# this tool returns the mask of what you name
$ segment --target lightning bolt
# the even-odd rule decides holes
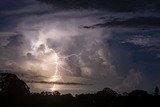
[[[53,78],[54,78],[53,81],[55,81],[57,77],[61,78],[59,79],[62,80],[63,83],[63,79],[59,70],[60,69],[64,69],[62,70],[67,71],[71,73],[72,75],[72,71],[71,70],[66,68],[61,65],[60,61],[65,61],[70,59],[68,58],[75,56],[79,58],[79,53],[78,55],[76,54],[72,54],[61,57],[58,56],[58,53],[55,52],[54,55],[55,63],[54,61],[55,65],[55,72]],[[78,65],[72,63],[73,65],[78,66]]]
[[[43,64],[50,64],[55,67],[54,70],[53,76],[51,76],[51,80],[48,80],[54,82],[59,81],[64,82],[64,80],[63,79],[60,71],[66,71],[72,74],[72,71],[69,69],[65,68],[62,64],[62,62],[69,61],[70,61],[71,64],[75,66],[80,66],[78,65],[77,65],[70,60],[70,57],[74,57],[72,56],[79,58],[79,55],[81,54],[75,54],[65,55],[61,56],[59,53],[61,52],[57,52],[53,49],[48,47],[44,42],[40,41],[37,41],[39,42],[33,44],[33,48],[32,52],[33,51],[32,53],[36,56],[41,55],[45,55],[43,56],[47,55],[45,59]],[[43,43],[45,47],[43,51],[44,52],[39,52],[38,49],[39,46],[42,45]],[[54,83],[51,89],[53,91],[57,90],[56,89],[56,85]],[[47,56],[50,55],[52,56]]]
[[[60,81],[61,79],[63,83],[63,79],[61,75],[59,70],[60,64],[58,55],[55,51],[54,55],[55,63],[54,61],[55,65],[55,72],[53,78],[54,83],[56,80],[56,78],[60,78]]]
[[[79,58],[79,54],[77,55],[78,54],[73,54],[67,55],[60,57],[57,55],[59,54],[54,51],[54,57],[55,71],[54,76],[52,76],[54,83],[57,79],[57,78],[63,82],[64,82],[63,77],[62,79],[61,73],[59,69],[63,69],[63,71],[66,71],[71,73],[72,75],[72,71],[71,70],[66,68],[61,65],[61,61],[65,61],[70,59],[68,58],[75,56]],[[52,88],[51,89],[52,91],[56,91],[56,84],[53,84]],[[75,64],[74,64],[72,65],[79,66]]]

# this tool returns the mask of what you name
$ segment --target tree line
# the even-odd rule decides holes
[[[125,92],[122,94],[120,94],[113,90],[109,88],[105,88],[102,90],[95,93],[89,94],[91,93],[85,94],[81,94],[73,96],[72,94],[61,94],[61,93],[57,91],[51,92],[31,93],[26,83],[19,79],[16,75],[8,73],[1,73],[0,76],[0,107],[127,107],[152,106],[156,106],[158,107],[160,105],[160,101],[159,88],[157,87],[155,88],[154,93],[155,94],[148,94],[148,92],[143,90],[133,90],[133,91],[129,93]]]

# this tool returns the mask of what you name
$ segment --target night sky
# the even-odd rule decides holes
[[[160,8],[160,0],[0,0],[0,72],[7,72],[16,74],[18,77],[27,82],[31,89],[31,91],[37,92],[42,91],[51,91],[58,90],[61,92],[79,93],[77,92],[93,92],[104,88],[109,87],[119,92],[130,91],[136,89],[143,89],[151,92],[156,86],[160,86]],[[58,82],[53,85],[52,82]],[[45,80],[45,84],[41,83]]]

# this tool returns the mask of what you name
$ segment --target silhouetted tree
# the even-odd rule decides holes
[[[51,92],[43,92],[45,91],[41,92],[41,95],[46,96],[52,95],[53,96],[60,96],[61,94],[61,93],[57,91]]]
[[[157,85],[154,90],[154,95],[158,96],[159,94],[159,89]]]
[[[129,92],[129,96],[146,96],[150,95],[146,92],[148,91],[140,90],[136,90],[132,91],[130,94]]]
[[[126,96],[128,96],[129,93],[127,92],[125,92],[121,95]]]
[[[104,95],[107,96],[105,95],[110,96],[117,96],[119,94],[117,92],[109,88],[105,88],[101,91],[99,91],[98,90],[97,95]]]
[[[5,94],[13,96],[13,95],[16,96],[21,95],[19,96],[24,95],[28,95],[30,93],[29,88],[26,84],[26,83],[19,79],[16,75],[7,73],[1,73],[0,76],[0,92]]]

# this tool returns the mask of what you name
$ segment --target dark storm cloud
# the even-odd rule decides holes
[[[44,8],[47,6],[45,5],[41,5],[37,2],[35,1],[37,0],[26,0],[28,1],[24,0],[1,0],[0,3],[0,31],[13,31],[17,30],[16,28],[18,23],[21,21],[22,21],[23,18],[28,17],[34,15],[38,15],[36,16],[40,15],[50,13],[49,8]]]
[[[13,1],[7,0],[1,0],[0,3],[0,12],[8,10],[12,10],[17,9],[26,5],[26,4],[30,4],[30,2],[27,2],[31,0],[25,1],[27,0],[11,0]]]
[[[138,17],[134,18],[124,19],[115,18],[110,21],[104,22],[105,23],[100,23],[90,26],[83,26],[83,28],[89,28],[87,29],[91,28],[106,27],[112,27],[127,28],[160,28],[160,17]]]
[[[159,13],[160,9],[160,1],[158,0],[37,0],[48,4],[52,4],[54,8],[67,9],[100,9],[109,11],[114,12],[129,12],[146,11],[146,10],[153,11],[158,11]]]
[[[24,15],[25,14],[26,14],[37,11],[36,9],[38,9],[41,7],[38,8],[37,5],[39,5],[37,1],[36,3],[36,0],[26,0],[28,1],[24,0],[11,0],[13,1],[7,0],[1,0],[0,3],[0,14],[4,14],[5,12],[5,15],[9,15],[10,14],[15,15],[19,15],[20,13]],[[33,4],[33,8],[32,6]],[[44,4],[43,6],[45,6]],[[43,10],[45,10],[44,8]],[[27,7],[29,8],[26,8]]]

